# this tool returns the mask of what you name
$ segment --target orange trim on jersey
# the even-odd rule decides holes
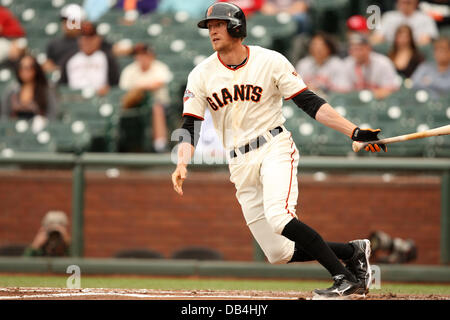
[[[292,182],[293,176],[293,164],[294,160],[293,155],[295,152],[295,147],[294,150],[291,154],[291,171],[289,188],[288,193],[286,200],[286,204],[285,209],[286,209],[288,214],[290,214],[294,219],[295,217],[295,216],[288,208],[288,202],[290,195]],[[292,148],[294,143],[292,140],[291,148]],[[291,133],[290,139],[292,139],[292,135]]]
[[[191,116],[203,121],[205,119],[201,117],[194,114],[188,113],[183,113],[182,116],[187,116],[185,115],[190,116]]]
[[[309,88],[307,87],[306,87],[302,89],[293,95],[289,97],[284,99],[285,100],[289,100],[293,98],[299,94],[303,92]]]
[[[235,71],[245,66],[248,62],[250,58],[250,51],[248,46],[246,45],[244,45],[247,51],[247,58],[246,62],[242,65],[236,68],[235,69],[231,68],[221,60],[219,53],[217,53],[217,56],[219,60],[226,68],[230,70]]]

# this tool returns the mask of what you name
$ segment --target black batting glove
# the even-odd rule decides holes
[[[362,129],[358,127],[354,129],[351,137],[353,141],[363,142],[379,140],[378,135],[381,131],[380,129]],[[385,152],[387,152],[387,148],[385,144],[369,144],[365,147],[365,151],[378,152],[382,149]]]

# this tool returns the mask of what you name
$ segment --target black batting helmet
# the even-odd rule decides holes
[[[199,28],[207,29],[207,21],[215,19],[227,21],[227,29],[229,33],[232,37],[239,38],[246,37],[246,20],[245,15],[240,7],[234,4],[230,3],[223,2],[219,2],[212,5],[207,9],[205,14],[205,18],[198,23]]]

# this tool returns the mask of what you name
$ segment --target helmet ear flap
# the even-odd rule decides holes
[[[227,30],[230,35],[230,36],[235,37],[239,37],[240,29],[241,25],[240,24],[235,22],[231,20],[229,20],[227,26]]]
[[[245,27],[242,23],[237,21],[229,20],[227,26],[228,33],[233,37],[238,38],[242,38],[246,36],[246,32]]]

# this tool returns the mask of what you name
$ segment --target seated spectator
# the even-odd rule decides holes
[[[240,7],[244,13],[247,19],[249,18],[255,13],[260,11],[264,3],[264,0],[219,0],[216,2],[229,2],[234,4]]]
[[[67,56],[78,50],[78,39],[81,33],[81,25],[87,16],[87,12],[77,4],[70,4],[63,7],[60,12],[61,28],[63,33],[62,37],[53,39],[48,43],[46,53],[47,59],[43,66],[44,70],[48,73],[52,72],[61,68]],[[104,51],[112,51],[116,55],[121,55],[119,48],[114,47],[118,44],[112,45],[104,39],[102,39],[101,48]]]
[[[124,90],[137,90],[151,93],[153,98],[152,114],[153,124],[152,126],[154,139],[153,144],[156,152],[162,152],[166,151],[167,143],[167,130],[165,113],[164,108],[168,106],[170,102],[167,84],[171,80],[172,75],[167,65],[156,59],[154,51],[145,44],[139,42],[135,47],[133,52],[135,61],[123,69],[120,79],[119,87]]]
[[[42,225],[30,246],[27,247],[24,252],[24,256],[47,256],[56,257],[67,256],[69,255],[70,239],[68,228],[68,219],[65,213],[61,211],[49,211],[44,217],[42,221]]]
[[[76,4],[70,4],[63,7],[60,12],[61,28],[63,34],[62,37],[52,39],[47,45],[46,53],[47,59],[43,66],[44,70],[48,73],[58,69],[62,66],[65,57],[72,52],[77,50],[78,46],[77,41],[81,31],[80,26],[81,26],[81,22],[84,18],[85,14],[82,8]]]
[[[442,37],[434,41],[433,45],[435,62],[424,62],[419,66],[412,76],[413,88],[418,89],[428,89],[434,99],[444,95],[448,95],[450,91],[450,39],[447,37]]]
[[[192,0],[188,1],[172,0],[161,0],[158,6],[157,11],[161,13],[169,13],[184,12],[188,13],[191,18],[198,19],[203,18],[208,7],[214,3],[214,0]]]
[[[399,89],[400,83],[392,61],[387,57],[381,54],[372,51],[368,38],[362,34],[355,33],[350,36],[349,41],[349,55],[344,61],[344,66],[342,75],[343,79],[338,83],[337,90],[345,92],[348,91],[371,90],[376,99],[383,99]]]
[[[14,82],[5,89],[2,96],[1,111],[2,118],[22,118],[29,119],[39,115],[54,120],[57,116],[57,110],[55,97],[52,90],[49,86],[44,72],[34,57],[30,55],[26,55],[21,58],[16,66],[16,74],[17,82]]]
[[[24,53],[24,47],[18,39],[25,36],[25,32],[20,23],[8,9],[0,5],[0,62],[2,65],[2,67],[9,67],[17,61]]]
[[[95,90],[97,94],[101,96],[107,94],[111,86],[117,86],[120,74],[117,62],[111,52],[102,49],[102,37],[97,34],[95,25],[87,21],[81,22],[81,35],[78,40],[78,49],[66,57],[62,65],[60,84],[66,84],[73,89],[82,89],[91,88]]]
[[[298,26],[297,33],[308,32],[308,34],[311,30],[311,23],[310,18],[308,13],[310,2],[310,0],[266,0],[263,5],[261,9],[261,13],[268,15],[275,15],[284,12],[290,14],[296,21]]]
[[[6,8],[0,5],[0,36],[7,38],[17,38],[25,36],[25,32],[20,23],[18,19]]]
[[[369,27],[368,29],[366,18],[361,15],[354,15],[349,17],[346,21],[346,25],[345,40],[338,43],[338,56],[342,58],[347,57],[349,51],[348,44],[348,40],[352,34],[356,33],[360,33],[368,37],[370,33]]]
[[[341,59],[336,56],[337,52],[336,45],[331,37],[323,33],[317,33],[312,39],[309,46],[309,53],[310,55],[300,60],[296,65],[296,69],[310,89],[326,92],[335,90],[334,86],[338,84],[342,73],[343,63]]]
[[[407,25],[402,25],[396,30],[394,42],[391,50],[388,56],[393,62],[395,67],[398,74],[405,78],[410,78],[413,73],[416,69],[425,59],[424,57],[417,48],[412,34],[412,29]]]
[[[371,39],[372,44],[378,44],[384,42],[392,43],[394,40],[395,32],[400,25],[406,24],[410,26],[413,32],[415,42],[420,46],[426,45],[430,43],[432,39],[438,38],[438,30],[435,21],[429,16],[418,10],[418,0],[397,0],[397,10],[385,12],[382,16],[379,30],[375,30]]]

